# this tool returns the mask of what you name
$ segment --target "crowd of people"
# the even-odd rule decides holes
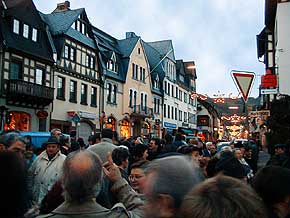
[[[130,139],[118,140],[118,134],[110,129],[103,129],[101,133],[90,136],[87,143],[82,139],[73,134],[69,137],[63,135],[61,129],[53,129],[49,138],[44,144],[35,146],[29,136],[25,137],[20,136],[16,131],[2,133],[0,137],[0,170],[1,174],[0,185],[0,217],[15,218],[52,217],[50,218],[99,217],[172,218],[176,217],[195,218],[288,218],[290,213],[290,169],[289,147],[284,144],[278,144],[274,146],[275,152],[265,166],[258,168],[258,162],[260,149],[255,141],[250,140],[245,143],[240,141],[218,149],[216,143],[210,142],[202,143],[194,138],[186,141],[184,136],[178,132],[174,137],[168,133],[162,138],[151,138],[148,142],[141,136],[137,136]]]

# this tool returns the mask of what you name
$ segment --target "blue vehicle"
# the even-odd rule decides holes
[[[42,144],[47,141],[50,136],[51,136],[51,133],[49,132],[31,132],[21,131],[19,132],[21,136],[31,136],[31,140],[34,147],[35,148],[41,148]],[[70,137],[70,136],[66,134],[62,134],[68,137]]]
[[[50,132],[33,132],[19,131],[20,135],[24,137],[25,136],[31,136],[31,141],[33,145],[34,148],[41,148],[42,144],[47,141],[50,136],[51,136]]]

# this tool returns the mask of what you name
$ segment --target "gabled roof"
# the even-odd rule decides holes
[[[5,41],[5,46],[14,50],[20,53],[25,53],[44,60],[48,61],[53,62],[53,56],[52,49],[50,45],[48,37],[45,26],[35,6],[31,0],[5,0],[6,9],[3,7],[0,9],[5,11],[1,19],[2,20],[1,29],[0,29],[2,36]],[[12,32],[12,25],[11,18],[17,18],[21,23],[25,23],[38,30],[41,36],[37,42],[25,38],[20,34],[16,34]]]
[[[42,19],[46,22],[50,29],[51,34],[54,36],[63,35],[67,35],[76,40],[92,48],[96,49],[96,45],[93,39],[90,38],[76,30],[71,27],[73,24],[82,13],[86,13],[84,8],[79,8],[81,9],[70,10],[59,12],[54,12],[50,14],[43,14],[40,12]]]
[[[120,49],[121,53],[122,51],[123,57],[129,58],[138,41],[141,38],[139,37],[132,37],[130,38],[125,39],[121,40],[118,40],[119,51]]]
[[[152,87],[151,85],[152,92],[155,92],[159,94],[162,94],[162,86],[165,75],[165,72],[162,66],[162,55],[154,48],[147,43],[143,41],[142,42],[143,46],[145,50],[146,55],[149,63],[150,69],[151,74],[150,72]],[[158,74],[159,80],[159,84],[160,90],[158,90],[154,89],[154,82],[157,76]]]
[[[44,14],[40,13],[46,23],[50,26],[50,30],[53,36],[54,35],[59,35],[64,34],[69,30],[72,25],[76,20],[82,12],[84,12],[85,9],[84,8],[80,8],[80,9],[73,10],[69,10],[62,12],[54,12],[50,14]]]
[[[98,45],[104,47],[106,51],[107,50],[110,51],[114,51],[116,53],[121,53],[118,49],[118,43],[117,39],[101,30],[93,26],[93,32],[96,42],[97,40]]]
[[[119,49],[118,40],[110,35],[99,29],[93,26],[92,28],[95,39],[98,44],[99,49],[101,54],[101,61],[104,71],[104,75],[111,78],[119,81],[124,82],[126,81],[126,76],[128,67],[129,59],[127,58],[123,58],[123,55]],[[118,72],[119,73],[115,73],[107,69],[106,63],[111,58],[114,53],[119,67]]]
[[[172,40],[161,40],[163,41],[148,42],[148,44],[157,50],[163,57],[166,56],[172,60],[175,61],[174,49],[173,48]]]

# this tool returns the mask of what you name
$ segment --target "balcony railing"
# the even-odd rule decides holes
[[[141,116],[148,117],[152,117],[153,115],[153,109],[145,106],[138,105],[134,105],[131,109],[131,115]]]
[[[54,88],[52,88],[21,80],[8,80],[7,83],[7,87],[6,92],[8,101],[20,102],[22,103],[27,102],[36,101],[35,104],[38,105],[45,106],[49,104],[53,101],[54,97]]]

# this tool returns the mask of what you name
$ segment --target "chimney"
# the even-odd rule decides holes
[[[62,12],[70,10],[70,2],[68,1],[64,1],[66,2],[59,3],[58,2],[57,7],[54,11],[55,12]]]
[[[126,32],[126,39],[137,37],[135,33],[133,32]]]

